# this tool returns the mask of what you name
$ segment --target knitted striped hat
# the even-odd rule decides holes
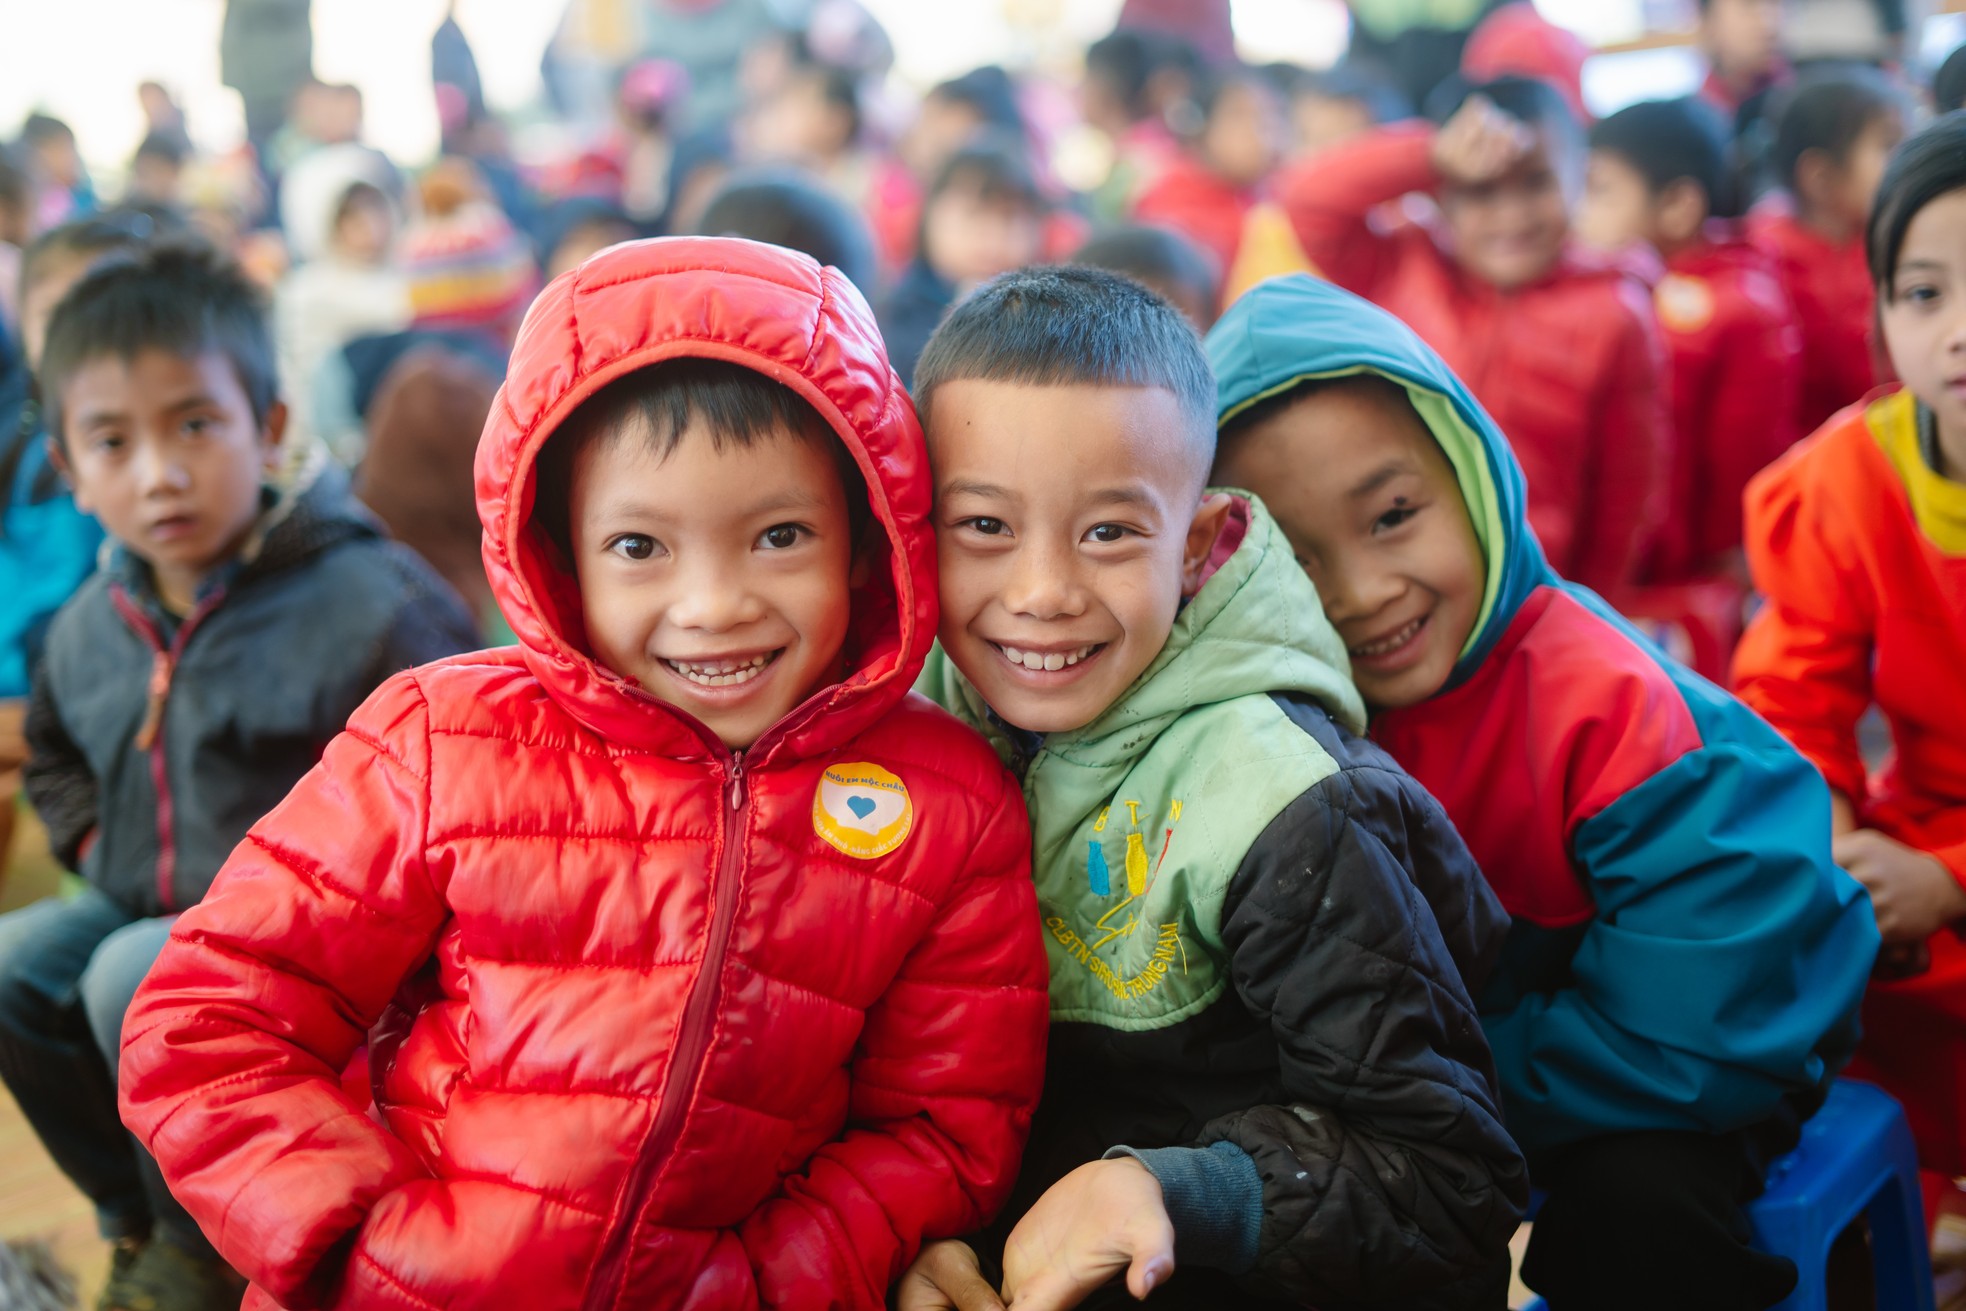
[[[529,247],[503,213],[476,188],[471,173],[459,175],[440,163],[422,183],[423,215],[406,230],[399,247],[399,258],[408,286],[413,322],[421,327],[500,328],[515,324],[539,288],[538,270]]]

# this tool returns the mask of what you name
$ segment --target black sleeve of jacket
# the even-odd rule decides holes
[[[399,672],[458,654],[479,649],[484,645],[478,626],[456,591],[407,548],[394,543],[390,545],[404,556],[391,561],[402,576],[404,600],[384,641],[372,682],[376,687]]]
[[[1456,831],[1424,788],[1388,762],[1345,767],[1290,804],[1250,848],[1225,897],[1223,934],[1238,995],[1274,1034],[1290,1104],[1258,1106],[1218,1118],[1203,1129],[1201,1144],[1228,1139],[1250,1154],[1264,1183],[1256,1265],[1241,1281],[1254,1293],[1323,1306],[1496,1306],[1497,1287],[1506,1288],[1507,1246],[1528,1197],[1526,1166],[1502,1123],[1496,1076],[1463,970],[1486,971],[1507,921]],[[1352,760],[1379,753],[1352,738],[1339,751]]]
[[[72,871],[79,870],[81,846],[97,825],[99,788],[97,779],[81,749],[73,742],[61,721],[44,660],[34,675],[24,729],[30,754],[23,770],[23,788],[49,836],[51,851],[62,866]]]

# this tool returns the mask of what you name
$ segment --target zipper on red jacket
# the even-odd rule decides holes
[[[738,882],[749,806],[741,753],[731,757],[725,788],[726,814],[724,841],[716,877],[714,909],[703,960],[686,1004],[664,1092],[653,1124],[632,1167],[615,1230],[604,1240],[584,1304],[588,1311],[603,1311],[613,1303],[626,1276],[627,1253],[657,1179],[675,1146],[705,1059],[721,993],[722,975],[737,906]]]
[[[111,586],[112,602],[128,626],[146,641],[153,654],[144,715],[133,745],[147,753],[157,804],[158,855],[156,877],[161,905],[168,912],[177,910],[174,896],[175,850],[174,815],[165,753],[164,712],[175,669],[197,625],[223,600],[224,588],[218,588],[196,605],[180,625],[173,641],[166,647],[157,628],[119,583]]]

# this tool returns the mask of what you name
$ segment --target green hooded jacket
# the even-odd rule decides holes
[[[1342,646],[1281,532],[1256,500],[1240,494],[1224,532],[1235,547],[1178,615],[1164,648],[1120,699],[1086,727],[1036,738],[1004,725],[938,647],[917,687],[983,733],[1021,778],[1035,840],[1033,865],[1049,957],[1053,1025],[1046,1091],[1006,1224],[1068,1170],[1105,1154],[1134,1154],[1159,1177],[1177,1236],[1181,1278],[1200,1300],[1253,1295],[1337,1307],[1451,1287],[1493,1291],[1526,1189],[1520,1156],[1500,1124],[1498,1094],[1470,995],[1499,945],[1507,922],[1445,816],[1420,787],[1360,736],[1365,716]]]

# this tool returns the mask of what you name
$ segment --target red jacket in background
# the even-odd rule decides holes
[[[1742,541],[1742,496],[1750,479],[1804,435],[1795,418],[1802,335],[1773,261],[1726,224],[1713,224],[1706,239],[1667,258],[1667,273],[1655,288],[1654,301],[1667,350],[1675,442],[1668,511],[1652,556],[1649,582],[1677,582],[1711,573]]]
[[[1839,246],[1802,224],[1784,202],[1758,206],[1748,219],[1749,239],[1774,259],[1801,326],[1803,358],[1797,417],[1800,432],[1814,431],[1844,407],[1856,403],[1878,382],[1888,380],[1888,371],[1880,369],[1873,347],[1874,295],[1861,232]]]
[[[1133,200],[1130,217],[1136,222],[1166,226],[1186,236],[1214,255],[1219,273],[1224,276],[1234,267],[1249,212],[1259,198],[1256,192],[1234,187],[1184,151],[1173,159]]]
[[[1580,253],[1567,253],[1547,278],[1514,291],[1502,292],[1464,272],[1445,245],[1445,234],[1395,211],[1389,202],[1435,188],[1429,127],[1408,125],[1384,129],[1299,161],[1283,173],[1278,191],[1306,254],[1334,282],[1383,306],[1413,327],[1464,381],[1504,431],[1527,477],[1529,522],[1556,571],[1611,597],[1635,578],[1662,504],[1671,438],[1663,399],[1663,357],[1647,287],[1628,271]]]
[[[477,455],[486,572],[521,645],[425,666],[385,683],[287,800],[251,830],[202,904],[184,915],[127,1016],[120,1084],[124,1114],[225,1258],[254,1282],[247,1304],[357,1308],[876,1308],[923,1239],[974,1229],[1006,1196],[1041,1080],[1047,982],[1019,790],[980,739],[908,691],[933,640],[937,614],[929,480],[921,433],[859,293],[803,256],[747,242],[684,238],[620,245],[554,282],[531,309]],[[577,586],[530,520],[540,446],[582,401],[622,374],[681,355],[724,359],[761,371],[807,398],[856,454],[886,536],[854,604],[845,679],[815,693],[738,758],[693,720],[595,663],[581,645]],[[344,1096],[335,1076],[369,1040],[375,1111]]]
[[[1933,855],[1966,884],[1966,553],[1948,555],[1920,529],[1904,482],[1884,445],[1895,440],[1901,453],[1915,448],[1913,397],[1901,390],[1848,410],[1752,482],[1747,499],[1747,547],[1756,584],[1767,598],[1741,642],[1734,665],[1737,693],[1790,740],[1854,806],[1858,823]],[[1941,930],[1928,940],[1930,968],[1908,979],[1873,982],[1865,1004],[1863,1045],[1850,1073],[1885,1084],[1905,1105],[1924,1166],[1954,1176],[1966,1167],[1966,948],[1955,931]],[[1858,745],[1857,724],[1873,703],[1888,721],[1894,752],[1880,772],[1868,773]],[[1959,521],[1966,494],[1950,483],[1951,516]]]

